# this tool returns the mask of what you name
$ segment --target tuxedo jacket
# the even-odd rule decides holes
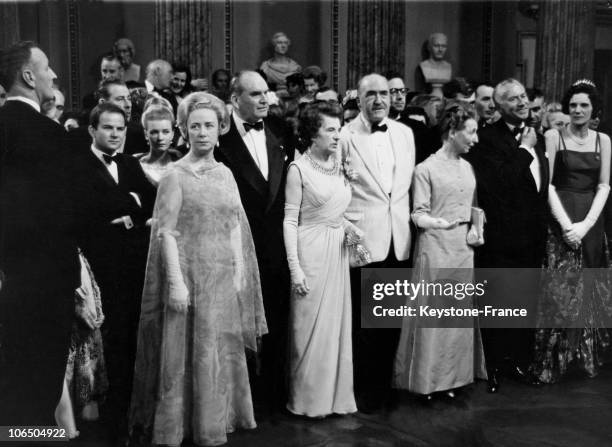
[[[548,219],[548,199],[549,168],[543,140],[539,135],[535,150],[540,166],[541,184],[537,186],[529,167],[534,157],[527,151],[519,147],[519,143],[502,118],[496,122],[478,130],[479,142],[465,157],[473,166],[477,181],[477,196],[478,204],[485,212],[487,221],[484,234],[485,244],[476,251],[476,263],[478,267],[540,267],[544,253]]]
[[[362,121],[361,117],[358,117],[342,128],[340,139],[343,160],[350,156],[350,167],[356,171],[358,176],[352,183],[352,198],[344,217],[365,233],[364,242],[371,255],[373,262],[380,262],[388,257],[392,239],[396,258],[401,261],[409,258],[411,245],[410,214],[410,202],[409,193],[414,169],[415,155],[414,137],[410,128],[392,120],[387,120],[388,132],[395,160],[392,189],[390,196],[384,191],[371,142],[371,133]]]
[[[284,124],[271,119],[264,120],[268,161],[268,181],[264,178],[239,133],[232,116],[229,132],[219,138],[219,147],[215,149],[215,158],[226,165],[232,172],[237,183],[242,203],[249,221],[261,272],[269,267],[286,269],[286,257],[283,239],[283,228],[286,174],[288,164],[293,156],[293,144],[288,131]]]
[[[141,282],[144,275],[149,229],[145,223],[152,215],[156,193],[155,189],[147,179],[138,161],[130,155],[117,154],[118,183],[117,184],[102,161],[95,156],[90,147],[73,148],[73,161],[77,175],[73,186],[80,202],[86,204],[83,209],[84,216],[80,216],[82,221],[86,222],[79,234],[79,243],[91,265],[101,287],[104,300],[112,297],[104,296],[104,289],[108,289],[108,284],[132,276]],[[135,226],[128,228],[122,224],[111,224],[111,220],[128,215]],[[140,201],[139,205],[131,193],[136,193]]]
[[[71,189],[70,156],[64,143],[65,131],[60,125],[36,111],[32,106],[19,101],[8,101],[0,110],[0,268],[5,274],[0,292],[0,323],[4,332],[3,349],[6,361],[0,371],[8,385],[7,390],[0,390],[0,420],[5,423],[48,425],[53,423],[53,413],[61,394],[70,339],[70,330],[74,313],[74,293],[80,282],[80,275]]]

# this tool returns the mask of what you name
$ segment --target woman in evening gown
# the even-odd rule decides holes
[[[295,414],[311,417],[323,417],[332,413],[344,414],[357,412],[353,391],[353,375],[351,329],[351,301],[348,252],[344,238],[357,239],[359,231],[342,217],[351,199],[350,187],[339,165],[337,154],[339,137],[341,109],[339,105],[319,103],[306,106],[299,117],[299,134],[309,147],[302,157],[290,165],[287,177],[284,234],[292,285],[290,312],[289,395],[288,410]]]
[[[172,111],[172,107],[168,101],[163,98],[152,97],[147,102],[141,118],[141,122],[149,148],[149,153],[133,154],[139,161],[147,178],[153,185],[157,187],[161,178],[169,168],[173,162],[181,158],[182,154],[172,147],[174,132],[174,115]]]
[[[580,370],[590,377],[595,376],[604,359],[606,349],[610,347],[609,323],[612,312],[609,270],[609,259],[605,237],[602,212],[609,192],[610,160],[611,153],[609,136],[589,129],[589,121],[600,109],[600,102],[596,88],[590,81],[579,81],[567,91],[562,101],[563,111],[570,116],[570,124],[561,130],[551,129],[545,134],[546,146],[551,175],[551,184],[549,188],[549,204],[552,216],[547,243],[545,266],[543,274],[543,289],[538,308],[538,328],[536,332],[535,357],[532,370],[543,383],[555,383],[570,369]]]
[[[141,430],[155,444],[177,446],[188,437],[197,445],[218,445],[227,442],[227,434],[239,428],[256,428],[255,424],[245,349],[256,351],[259,337],[267,333],[255,249],[235,181],[229,169],[214,160],[213,151],[219,136],[230,128],[228,114],[222,102],[210,94],[197,92],[187,96],[178,108],[179,128],[190,144],[190,152],[173,166],[159,184],[152,226],[152,234],[142,304],[130,421],[131,430]]]
[[[79,249],[79,258],[81,270],[81,285],[75,292],[75,320],[72,326],[70,347],[62,395],[56,411],[56,419],[59,426],[65,429],[70,438],[75,438],[80,434],[77,430],[77,420],[83,420],[91,421],[99,419],[99,404],[103,401],[108,388],[108,381],[104,359],[102,338],[100,328],[104,320],[104,315],[102,311],[100,292],[88,262]]]
[[[413,209],[412,218],[418,229],[412,283],[429,283],[450,277],[462,283],[473,283],[473,248],[466,242],[476,184],[471,165],[459,156],[467,152],[478,140],[474,110],[454,100],[446,106],[441,124],[444,137],[443,147],[416,166],[413,183]],[[404,317],[394,368],[394,387],[429,396],[436,392],[446,392],[450,397],[454,396],[454,389],[470,384],[477,378],[486,378],[483,349],[479,331],[475,319],[473,327],[460,326],[454,329],[447,324],[442,327],[429,327],[418,317]],[[466,307],[476,307],[469,296],[457,302],[454,297],[443,297],[447,305],[460,303]],[[436,305],[432,297],[420,294],[413,303],[419,305]]]

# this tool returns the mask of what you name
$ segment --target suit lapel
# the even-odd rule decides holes
[[[258,193],[264,197],[268,195],[268,185],[262,174],[249,152],[242,138],[239,133],[232,116],[231,121],[230,129],[224,138],[225,142],[219,149],[220,151],[227,159],[231,163],[232,169],[248,182]]]
[[[541,183],[539,191],[541,195],[547,195],[547,190],[549,182],[549,169],[548,160],[546,157],[544,147],[543,145],[537,144],[535,148],[536,153],[538,157],[540,163]]]
[[[88,164],[89,162],[101,180],[109,186],[116,188],[118,187],[118,185],[108,170],[104,165],[95,155],[91,150],[88,150],[87,158]],[[118,171],[119,173],[119,166]]]
[[[353,148],[358,155],[362,160],[364,165],[371,175],[380,189],[384,196],[389,197],[385,193],[381,183],[380,174],[371,146],[370,135],[369,131],[361,121],[361,117],[357,117],[352,123],[352,142]]]
[[[266,136],[266,144],[268,160],[268,189],[269,193],[266,210],[269,210],[276,198],[278,194],[282,176],[284,171],[284,152],[277,137],[274,134],[269,128],[268,125],[264,125],[264,129]]]

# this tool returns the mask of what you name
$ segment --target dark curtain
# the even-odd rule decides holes
[[[20,37],[18,9],[17,1],[6,1],[4,2],[0,2],[0,16],[2,19],[2,24],[0,27],[0,48],[5,48],[18,41]]]
[[[347,82],[350,89],[356,87],[358,81],[363,75],[374,72],[383,74],[387,71],[392,70],[404,75],[405,6],[405,2],[398,0],[349,0],[348,11],[348,53]]]
[[[186,64],[190,67],[194,78],[207,77],[211,70],[211,13],[208,1],[198,0],[177,0],[173,1],[157,0],[155,6],[155,54],[170,62]]]
[[[585,78],[592,79],[595,41],[595,1],[579,1],[551,0],[544,2],[540,2],[540,11],[537,28],[536,78],[535,85],[542,89],[547,98],[559,101],[567,88],[578,79]]]

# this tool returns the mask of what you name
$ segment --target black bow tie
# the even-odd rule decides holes
[[[379,125],[381,124],[372,124],[371,131],[371,133],[374,133],[378,131],[382,132],[386,132],[388,128],[389,127],[385,124]]]
[[[253,130],[259,131],[263,130],[263,121],[257,121],[259,122],[252,123],[244,122],[244,128],[246,132],[250,132],[248,131]]]
[[[513,129],[513,134],[514,138],[518,140],[519,136],[522,132],[524,128],[519,125]]]
[[[113,155],[113,156],[105,154],[102,154],[103,159],[107,165],[110,165],[113,161],[117,162],[119,158],[119,155],[117,154]]]

